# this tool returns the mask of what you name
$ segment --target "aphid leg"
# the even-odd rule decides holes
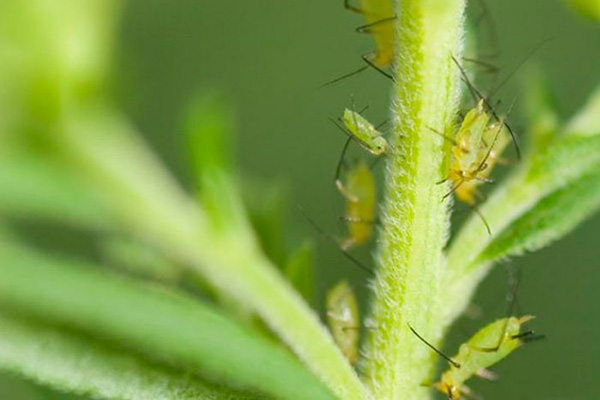
[[[468,62],[473,64],[479,67],[483,73],[489,73],[487,74],[497,75],[499,71],[499,68],[495,65],[493,63],[475,58],[469,57],[464,57],[462,58],[463,62]]]
[[[364,15],[365,13],[363,10],[357,7],[350,4],[350,0],[344,0],[344,7],[345,9],[358,14]]]
[[[345,143],[336,168],[336,172],[334,180],[336,186],[341,193],[346,198],[350,201],[354,202],[358,202],[358,198],[350,193],[348,191],[345,187],[340,177],[342,168],[344,164],[345,155],[351,141],[353,137],[349,136]]]
[[[426,340],[409,324],[407,324],[412,333],[420,340],[436,353],[443,358],[450,364],[454,367],[457,368],[461,368],[460,364],[455,361],[451,358],[438,349]]]
[[[490,381],[497,381],[499,378],[498,374],[490,370],[483,368],[482,368],[476,372],[475,375],[482,379],[484,379]]]
[[[387,24],[394,21],[398,17],[394,16],[393,17],[389,17],[381,19],[377,21],[361,26],[357,27],[355,30],[357,33],[361,33],[370,34],[374,32],[376,27]]]
[[[307,221],[317,232],[322,238],[331,242],[335,244],[340,251],[351,263],[364,272],[374,277],[374,273],[371,268],[368,267],[359,261],[342,248],[342,246],[338,240],[323,230],[308,214],[304,208],[299,205],[296,205],[303,216]]]
[[[478,206],[474,203],[471,205],[470,205],[474,212],[479,216],[485,227],[487,232],[490,237],[492,236],[492,231],[490,226],[483,214],[480,210]]]
[[[373,225],[379,223],[379,221],[375,220],[366,220],[359,218],[355,217],[341,216],[338,218],[343,221],[353,223],[364,224]]]
[[[367,64],[369,66],[373,68],[380,73],[394,82],[395,82],[395,80],[393,76],[385,71],[374,63],[372,60],[373,56],[374,53],[367,53],[362,56],[362,58]]]
[[[443,196],[442,201],[442,202],[444,201],[450,196],[460,187],[465,183],[465,179],[463,177],[459,182],[452,187],[450,191]]]
[[[473,392],[473,390],[469,387],[465,385],[462,385],[460,389],[461,394],[464,395],[465,398],[470,399],[476,400],[480,400],[483,398],[482,397]]]
[[[427,128],[432,132],[436,134],[453,145],[459,147],[459,145],[457,141],[452,138],[448,136],[443,133],[432,127],[428,126]],[[461,150],[467,153],[468,153],[468,150],[466,149],[461,148]]]

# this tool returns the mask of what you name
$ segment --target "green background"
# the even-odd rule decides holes
[[[250,176],[286,186],[289,200],[289,230],[296,235],[312,236],[319,242],[317,283],[320,295],[341,276],[350,279],[364,299],[368,276],[352,267],[329,242],[321,241],[295,208],[300,204],[325,230],[338,234],[338,216],[343,213],[342,203],[331,181],[344,138],[327,119],[338,116],[353,95],[358,106],[369,104],[368,118],[375,123],[386,119],[390,86],[385,78],[371,70],[336,85],[320,89],[320,84],[362,66],[359,55],[371,50],[371,39],[354,33],[354,28],[364,22],[359,17],[345,11],[340,0],[283,1],[279,0],[129,0],[120,36],[114,87],[115,96],[168,165],[185,181],[186,167],[182,153],[181,120],[186,104],[201,90],[220,90],[230,101],[236,112],[236,156],[242,178]],[[474,389],[489,399],[597,399],[600,395],[600,308],[600,240],[600,218],[596,216],[553,247],[513,261],[523,270],[519,294],[519,310],[536,315],[535,328],[549,339],[528,346],[495,369],[502,379],[494,383],[474,383]],[[529,51],[545,39],[553,39],[532,57],[548,75],[561,116],[567,117],[582,104],[588,94],[600,81],[600,26],[575,15],[558,0],[488,0],[499,36],[500,57],[496,61],[506,75]],[[481,287],[474,302],[484,311],[481,321],[458,321],[447,345],[449,353],[481,324],[505,314],[506,273],[499,267]],[[3,377],[0,383],[0,399],[62,399],[68,396],[55,394],[9,377]],[[501,93],[507,104],[519,90],[518,76]],[[468,213],[458,205],[457,222]],[[517,128],[523,126],[516,114],[512,122]],[[356,255],[367,262],[367,249]],[[474,3],[474,15],[480,10]]]

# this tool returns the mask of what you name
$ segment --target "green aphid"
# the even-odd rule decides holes
[[[529,316],[504,318],[494,321],[480,330],[465,343],[460,346],[458,353],[450,360],[450,369],[443,373],[440,380],[433,385],[441,392],[447,395],[449,399],[456,400],[461,399],[461,393],[468,395],[472,392],[464,383],[474,376],[493,380],[494,374],[486,369],[498,363],[520,347],[528,339],[532,339],[533,331],[522,332],[521,326],[535,317]]]
[[[351,364],[356,362],[359,354],[358,349],[360,326],[358,304],[355,295],[350,286],[346,281],[341,281],[328,291],[326,299],[327,315],[328,322],[334,339],[336,343]]]
[[[343,114],[342,121],[347,129],[346,133],[350,135],[358,144],[374,156],[385,154],[389,146],[387,141],[374,125],[373,125],[357,112],[349,109],[345,109]]]

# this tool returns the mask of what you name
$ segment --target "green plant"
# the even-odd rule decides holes
[[[451,188],[448,184],[436,184],[446,178],[452,144],[430,129],[452,135],[460,101],[460,75],[451,57],[460,58],[463,46],[464,0],[406,0],[397,3],[397,56],[392,114],[394,122],[393,149],[386,161],[386,190],[371,314],[374,328],[369,335],[363,380],[351,367],[310,305],[312,260],[309,244],[288,252],[281,243],[280,215],[277,191],[270,206],[263,209],[266,190],[240,186],[229,153],[229,117],[227,107],[216,97],[206,93],[191,105],[186,132],[195,185],[190,195],[170,175],[106,95],[114,31],[120,14],[118,1],[23,1],[0,3],[0,102],[5,110],[0,121],[3,144],[0,166],[0,210],[4,217],[0,248],[0,366],[56,388],[103,398],[253,398],[263,396],[294,399],[426,399],[432,391],[421,384],[432,380],[436,355],[415,338],[408,325],[439,347],[451,323],[465,310],[477,285],[498,260],[537,249],[566,234],[600,206],[600,92],[593,95],[588,105],[567,124],[559,124],[540,79],[531,78],[527,93],[531,145],[517,167],[480,208],[494,234],[490,236],[477,216],[470,219],[448,245],[450,203],[441,201]],[[70,224],[112,250],[102,253],[111,268],[38,249],[21,238],[10,222],[23,217]]]

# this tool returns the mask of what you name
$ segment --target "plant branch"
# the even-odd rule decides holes
[[[435,363],[431,351],[419,342],[407,327],[409,323],[431,342],[439,343],[442,333],[436,318],[438,295],[440,289],[443,264],[442,250],[446,242],[449,229],[447,202],[442,201],[449,189],[448,185],[435,184],[446,177],[450,145],[430,130],[445,131],[452,128],[459,98],[458,72],[450,57],[460,58],[464,4],[464,0],[403,0],[397,2],[397,29],[398,35],[394,98],[392,112],[395,125],[393,144],[395,150],[388,160],[382,236],[378,255],[380,267],[374,284],[375,300],[372,312],[377,328],[370,337],[367,362],[370,384],[376,398],[395,399],[426,399],[430,390],[421,386],[430,379]]]

